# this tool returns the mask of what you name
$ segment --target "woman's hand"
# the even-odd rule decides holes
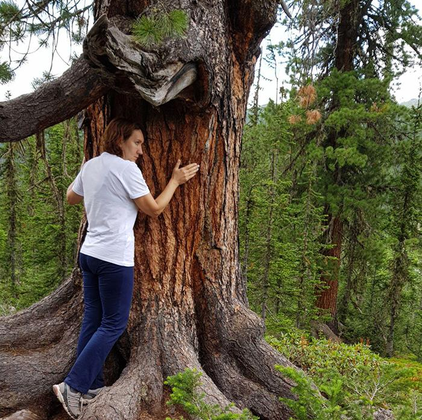
[[[151,194],[145,195],[134,200],[135,203],[141,211],[152,217],[156,217],[161,214],[172,198],[174,193],[179,186],[185,183],[194,176],[195,176],[199,169],[199,165],[195,163],[187,165],[181,168],[180,167],[181,160],[179,158],[173,170],[172,177],[164,190],[155,200]]]
[[[195,176],[199,169],[199,165],[195,163],[190,164],[180,168],[181,161],[179,158],[173,170],[173,171],[171,179],[179,185],[181,185],[185,183],[189,180],[194,176]]]

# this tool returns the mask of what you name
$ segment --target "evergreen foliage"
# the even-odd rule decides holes
[[[10,67],[9,63],[5,62],[1,63],[0,64],[0,84],[4,84],[12,80],[14,76],[14,75]]]
[[[246,409],[239,414],[229,411],[235,406],[232,404],[222,409],[219,405],[211,405],[204,402],[205,394],[197,391],[201,384],[200,377],[203,375],[195,369],[186,368],[183,372],[168,377],[164,384],[170,386],[172,390],[170,395],[170,399],[166,404],[180,406],[188,415],[198,420],[259,420]],[[178,420],[185,420],[182,415]],[[171,420],[168,416],[165,420]]]
[[[314,307],[314,289],[319,280],[318,276],[320,263],[318,239],[321,233],[322,209],[319,201],[320,195],[316,189],[316,165],[320,156],[316,138],[308,142],[306,136],[309,128],[305,126],[299,134],[293,130],[288,120],[293,102],[278,104],[271,103],[259,113],[258,123],[246,126],[244,134],[240,175],[241,190],[240,201],[240,227],[243,276],[247,282],[251,307],[259,313],[268,312],[268,324],[273,328],[287,328],[291,325],[306,327],[316,315]],[[309,155],[304,156],[304,150],[309,150]]]
[[[293,380],[294,384],[292,391],[295,395],[295,399],[281,398],[282,402],[292,409],[294,416],[292,420],[307,420],[311,418],[318,420],[372,420],[376,412],[387,409],[394,414],[395,418],[402,420],[414,420],[422,416],[422,364],[406,359],[385,360],[371,351],[370,347],[362,342],[354,345],[339,344],[323,339],[316,339],[297,329],[291,329],[288,334],[281,333],[278,338],[267,336],[267,341],[295,364],[303,369],[302,371],[290,367],[276,366],[277,370],[285,376]],[[172,391],[168,404],[180,407],[192,419],[214,420],[233,419],[258,419],[245,410],[240,414],[230,413],[231,406],[222,409],[204,402],[204,395],[199,392],[201,374],[194,369],[186,369],[185,371],[168,378],[165,384],[171,387]]]
[[[3,315],[28,306],[54,290],[66,277],[74,266],[76,255],[77,233],[82,213],[81,206],[64,206],[66,189],[79,170],[82,159],[82,144],[76,126],[76,122],[72,120],[46,130],[42,145],[41,138],[32,138],[16,143],[8,143],[0,145],[0,190],[4,193],[0,194],[0,256],[2,263],[0,267],[0,293],[2,297],[0,304],[0,311]]]
[[[74,43],[81,43],[85,36],[90,25],[90,18],[92,11],[92,3],[72,0],[46,0],[35,2],[23,2],[11,0],[0,0],[0,52],[8,45],[11,49],[9,53],[9,61],[0,63],[0,83],[6,83],[12,79],[16,70],[27,61],[28,55],[34,51],[33,39],[37,43],[37,47],[51,47],[53,58],[55,55],[60,31],[64,30]],[[10,54],[17,46],[20,54]],[[47,75],[51,77],[50,70]],[[22,52],[22,44],[24,49]]]
[[[343,246],[339,276],[338,316],[344,339],[354,342],[363,337],[371,342],[373,348],[382,354],[392,354],[387,345],[393,340],[399,343],[395,350],[421,355],[420,324],[420,211],[422,194],[421,169],[421,108],[407,108],[397,105],[389,96],[386,84],[380,80],[358,77],[356,72],[341,73],[334,71],[316,86],[317,100],[312,106],[321,113],[321,118],[309,125],[301,96],[294,90],[292,98],[278,105],[271,103],[258,111],[259,118],[245,128],[240,177],[241,186],[240,205],[240,240],[242,270],[252,308],[264,316],[264,306],[269,331],[286,331],[295,326],[310,330],[311,321],[320,318],[315,303],[314,291],[320,282],[320,271],[329,266],[321,254],[325,206],[341,212],[344,225]],[[342,106],[329,113],[324,112],[323,105],[335,91]],[[339,133],[335,147],[324,143],[325,133],[331,129]],[[342,182],[334,182],[332,172],[337,170]]]
[[[281,334],[279,338],[267,337],[268,341],[294,363],[304,369],[305,373],[289,368],[277,366],[278,371],[294,380],[296,384],[292,391],[298,396],[297,400],[282,399],[294,412],[297,419],[307,419],[309,415],[318,420],[333,419],[373,420],[375,412],[381,408],[389,408],[397,419],[408,420],[419,418],[422,414],[422,365],[406,360],[391,361],[383,359],[371,351],[368,345],[363,343],[351,345],[336,343],[324,339],[318,340],[312,338],[300,331],[291,330],[289,334]]]
[[[269,104],[263,109],[258,108],[256,94],[249,124],[245,129],[241,172],[240,227],[242,274],[247,283],[251,306],[265,318],[271,332],[287,331],[294,325],[309,330],[313,320],[325,319],[316,299],[320,292],[334,284],[331,305],[335,317],[330,320],[342,338],[350,342],[368,339],[373,349],[384,355],[405,353],[420,354],[420,214],[421,184],[420,175],[421,107],[406,108],[398,105],[391,94],[391,81],[420,56],[421,41],[418,12],[406,2],[309,2],[305,0],[294,3],[293,8],[297,15],[289,24],[300,35],[279,47],[279,52],[287,58],[293,87],[280,105]],[[355,49],[347,50],[345,38],[339,39],[340,31],[356,31]],[[267,139],[278,135],[277,150]],[[277,114],[277,120],[271,123],[269,113]],[[287,212],[296,204],[299,212]],[[307,277],[303,275],[304,267],[308,267]],[[276,50],[276,46],[271,46],[271,56]]]
[[[166,38],[179,38],[184,36],[188,28],[188,15],[182,10],[172,10],[167,12],[161,8],[153,8],[142,15],[132,24],[132,33],[136,41],[146,47],[160,46]]]

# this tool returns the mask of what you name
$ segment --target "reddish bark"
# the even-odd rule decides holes
[[[171,42],[160,51],[163,67],[173,60],[197,64],[198,78],[195,84],[183,91],[179,98],[157,108],[136,95],[112,92],[89,107],[85,113],[86,158],[90,158],[100,153],[99,140],[106,124],[113,117],[122,115],[140,122],[146,138],[144,155],[140,165],[153,195],[162,191],[179,156],[183,163],[196,162],[201,165],[199,175],[178,190],[169,206],[159,218],[154,220],[140,215],[135,226],[136,247],[135,288],[128,327],[107,362],[106,381],[112,386],[87,407],[81,419],[164,419],[169,412],[165,402],[169,393],[162,384],[166,377],[190,367],[203,372],[203,388],[208,402],[224,405],[232,401],[240,408],[248,407],[263,420],[287,419],[291,414],[277,397],[292,397],[290,390],[292,383],[275,370],[275,364],[290,365],[288,361],[265,342],[263,322],[247,307],[245,288],[240,275],[238,241],[238,173],[241,138],[248,96],[260,42],[275,21],[276,1],[195,2],[182,2],[192,22],[187,40]],[[0,365],[3,392],[0,398],[0,416],[25,407],[47,418],[61,418],[62,411],[51,392],[51,385],[63,379],[74,359],[82,307],[82,297],[79,271],[75,270],[74,275],[49,297],[23,312],[3,320],[0,330],[0,355],[4,364]],[[137,16],[146,5],[142,2],[96,2],[97,12],[108,10],[109,19],[124,11],[126,16]]]
[[[342,235],[343,224],[339,217],[334,217],[329,224],[326,235],[326,243],[333,245],[322,253],[326,257],[321,278],[321,287],[318,288],[316,306],[324,312],[328,313],[335,319],[337,312],[338,279],[341,259]]]

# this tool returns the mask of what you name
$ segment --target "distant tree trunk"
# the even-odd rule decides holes
[[[387,335],[386,348],[387,355],[390,357],[394,357],[395,347],[395,334],[396,322],[399,312],[401,294],[403,286],[406,280],[407,262],[407,256],[402,243],[397,245],[396,258],[394,259],[389,295],[389,302],[390,306],[389,315],[389,322]]]
[[[27,206],[29,216],[33,217],[35,213],[35,208],[34,204],[36,200],[36,192],[38,173],[38,155],[36,145],[32,142],[28,142],[28,155],[29,177],[29,191],[30,199]]]
[[[304,229],[303,234],[303,240],[301,257],[300,262],[301,263],[298,281],[298,293],[296,315],[296,327],[301,328],[305,325],[305,320],[308,316],[306,314],[306,299],[307,295],[306,288],[306,284],[310,284],[312,279],[311,279],[309,263],[307,256],[310,240],[310,232],[312,224],[311,216],[312,196],[312,188],[316,171],[316,163],[314,162],[312,166],[312,171],[313,177],[309,176],[306,194],[306,205],[303,225]]]
[[[190,31],[185,41],[170,40],[159,56],[152,52],[144,55],[143,64],[153,57],[143,75],[121,80],[105,97],[92,104],[85,112],[85,152],[87,159],[99,154],[101,134],[112,117],[122,116],[139,121],[146,136],[145,151],[140,166],[154,196],[164,189],[179,156],[183,163],[196,162],[201,165],[199,176],[178,190],[169,206],[157,220],[140,214],[135,227],[135,283],[131,313],[127,329],[107,362],[106,381],[111,387],[86,408],[81,419],[113,420],[164,419],[169,410],[165,403],[169,391],[162,385],[166,377],[189,367],[203,372],[202,387],[208,402],[224,405],[232,401],[240,408],[248,407],[263,420],[289,419],[291,412],[279,401],[278,396],[292,397],[290,390],[292,383],[275,370],[275,364],[289,365],[288,361],[263,340],[264,324],[248,307],[239,265],[238,234],[238,173],[241,138],[249,90],[260,43],[275,21],[277,3],[271,0],[253,1],[246,0],[202,2],[164,0],[167,7],[184,7],[190,18]],[[62,380],[73,363],[82,311],[81,277],[76,268],[70,279],[51,295],[27,310],[2,320],[0,327],[0,375],[2,383],[0,416],[25,407],[46,418],[54,418],[60,407],[51,392],[51,385]],[[145,10],[146,1],[112,0],[95,4],[96,17],[106,12],[110,20],[125,26],[128,18],[136,17]],[[156,106],[157,95],[151,100],[148,82],[161,70],[171,71],[182,60],[178,77],[171,78],[162,97],[177,92],[178,99]],[[110,60],[122,58],[117,54],[105,55],[104,51],[98,53],[98,65],[110,66],[117,78],[121,76]],[[112,28],[105,31],[112,46],[121,41],[132,49],[131,41]],[[194,66],[197,70],[197,82],[181,90],[179,82]],[[147,101],[135,93],[142,84],[141,94]],[[129,63],[136,64],[131,50]],[[106,27],[108,22],[103,18],[98,21]],[[160,83],[167,73],[161,72]],[[102,40],[97,47],[105,48]]]
[[[404,286],[409,278],[409,261],[406,248],[406,242],[409,238],[410,222],[409,212],[411,212],[411,203],[416,185],[410,185],[408,184],[404,193],[402,207],[399,212],[400,222],[400,228],[398,238],[398,242],[394,250],[394,257],[392,265],[390,285],[388,293],[388,302],[390,306],[389,311],[389,321],[386,345],[386,352],[389,357],[394,357],[394,342],[396,323],[399,314],[399,310],[401,302],[401,294]]]
[[[330,328],[336,333],[338,332],[337,319],[337,308],[338,276],[340,269],[342,244],[343,222],[340,214],[333,214],[329,205],[326,205],[326,215],[328,228],[324,236],[326,245],[333,245],[332,249],[328,249],[323,250],[323,256],[337,258],[336,263],[331,263],[328,267],[327,272],[323,272],[321,276],[321,288],[317,287],[317,300],[316,305],[323,312],[327,312],[332,315],[332,320],[329,324]],[[351,0],[340,5],[340,15],[337,34],[337,40],[335,50],[335,68],[341,72],[347,72],[353,70],[353,64],[357,50],[357,44],[358,30],[362,17],[360,13],[360,7],[359,0]],[[337,137],[342,135],[332,130],[328,135],[327,144],[335,148],[337,145]],[[336,164],[336,169],[332,172],[333,176],[333,184],[339,184],[341,177],[341,173]],[[338,100],[335,97],[331,107],[334,111],[339,105]]]
[[[250,244],[250,221],[251,215],[253,208],[253,200],[252,196],[253,190],[254,185],[249,185],[246,194],[245,225],[245,229],[243,238],[244,242],[244,249],[242,261],[241,266],[242,278],[245,288],[247,287],[249,258]],[[262,58],[262,54],[259,60],[259,65],[257,75],[257,79],[256,86],[254,94],[254,100],[251,115],[251,123],[254,127],[258,124],[259,114],[259,95],[261,74]],[[251,162],[252,167],[251,170],[253,170],[253,163]],[[251,168],[246,168],[247,172]]]
[[[345,322],[347,317],[350,300],[352,296],[353,288],[353,274],[355,266],[355,260],[356,248],[358,244],[358,238],[357,236],[359,232],[356,228],[358,221],[356,217],[354,223],[351,228],[348,251],[347,265],[346,276],[346,283],[344,289],[344,291],[338,306],[338,318],[339,322]]]
[[[398,180],[398,191],[401,191],[392,199],[397,203],[393,207],[394,211],[393,220],[398,228],[393,227],[397,241],[394,250],[391,272],[390,286],[388,292],[388,302],[390,306],[389,321],[386,345],[386,350],[389,357],[393,357],[395,349],[395,330],[401,304],[403,287],[410,281],[410,261],[407,248],[409,239],[419,237],[419,230],[420,218],[418,212],[419,205],[417,196],[420,192],[421,178],[421,167],[419,149],[420,151],[420,117],[414,119],[414,126],[412,136],[405,144],[409,142],[408,147],[404,147],[404,161],[401,168],[400,177]]]
[[[254,93],[253,104],[251,115],[251,122],[253,126],[256,126],[259,122],[259,95],[261,78],[262,60],[262,56],[261,54],[259,61],[259,65],[257,75],[257,79],[255,91]]]
[[[276,181],[276,171],[277,151],[273,149],[271,157],[271,183],[269,189],[269,204],[268,202],[269,210],[268,219],[266,227],[265,242],[265,252],[263,264],[264,264],[264,269],[262,281],[262,292],[261,315],[265,322],[267,314],[269,297],[270,279],[270,269],[273,251],[272,238],[274,216],[275,194],[274,185]]]
[[[244,243],[244,249],[241,267],[242,279],[245,286],[247,288],[248,272],[249,259],[250,243],[250,224],[251,214],[253,206],[252,193],[252,185],[248,190],[246,194],[245,222]]]
[[[318,291],[316,304],[318,308],[330,314],[335,321],[337,313],[338,278],[341,258],[342,234],[343,224],[339,217],[333,217],[329,222],[326,234],[327,239],[326,239],[325,243],[334,245],[330,248],[325,250],[323,254],[326,258],[322,276],[321,277],[322,288]]]
[[[8,251],[7,250],[8,259],[7,264],[9,269],[6,271],[10,276],[12,294],[17,297],[18,276],[17,271],[17,249],[18,209],[17,210],[19,194],[17,182],[16,157],[17,159],[16,152],[17,145],[10,143],[6,149],[6,153],[4,157],[4,167],[6,188],[5,189],[7,200],[7,204],[9,208],[8,217],[7,243]]]
[[[60,228],[59,230],[58,241],[59,273],[61,281],[65,280],[67,270],[66,245],[66,225],[63,192],[59,189],[47,156],[44,131],[36,134],[36,141],[38,152],[44,164],[47,180],[49,184],[55,201],[57,212],[57,220]]]

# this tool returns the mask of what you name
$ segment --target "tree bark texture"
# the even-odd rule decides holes
[[[154,197],[163,190],[179,157],[183,164],[194,162],[200,163],[200,172],[195,178],[177,190],[171,203],[157,220],[139,214],[135,227],[135,284],[129,325],[106,362],[106,380],[110,387],[85,409],[81,419],[155,419],[164,419],[170,412],[165,403],[169,392],[162,384],[166,377],[190,367],[203,373],[201,391],[206,394],[206,401],[223,405],[234,402],[238,408],[247,407],[263,420],[287,419],[292,413],[278,401],[280,396],[291,398],[291,382],[274,369],[275,364],[290,365],[289,361],[263,341],[264,326],[262,320],[249,309],[239,267],[238,232],[238,173],[241,138],[248,96],[260,42],[276,20],[276,1],[183,1],[161,1],[168,7],[184,9],[189,14],[190,25],[186,40],[169,40],[155,51],[143,51],[155,67],[141,76],[128,77],[128,84],[118,86],[86,109],[82,123],[85,129],[85,152],[88,159],[101,152],[100,138],[108,122],[115,116],[124,116],[140,123],[146,138],[143,156],[139,164]],[[0,417],[25,408],[46,419],[62,419],[63,412],[51,391],[52,384],[62,381],[74,360],[82,312],[82,289],[79,271],[76,267],[71,277],[51,295],[17,315],[3,319],[0,328]],[[178,70],[195,68],[196,79],[176,94],[177,98],[157,107],[144,88],[158,74],[164,74],[176,62]],[[95,2],[96,17],[106,12],[109,20],[120,27],[111,31],[121,40],[127,35],[127,19],[137,17],[146,8],[143,1],[108,0]],[[97,62],[103,71],[117,72],[111,56]],[[166,85],[167,92],[174,92],[175,79]]]

